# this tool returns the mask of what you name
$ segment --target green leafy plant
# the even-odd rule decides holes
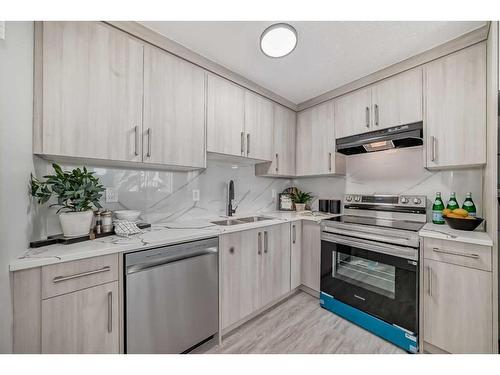
[[[292,192],[292,201],[297,204],[306,204],[312,200],[313,196],[312,194],[308,192],[304,192],[297,189],[293,194]]]
[[[99,179],[94,176],[94,172],[89,172],[86,167],[73,169],[72,171],[63,171],[61,167],[56,164],[51,164],[56,174],[44,176],[45,181],[40,181],[31,174],[30,191],[31,195],[36,198],[39,204],[45,204],[53,196],[57,197],[57,203],[51,204],[50,207],[55,206],[60,206],[57,212],[58,213],[62,210],[69,212],[78,212],[90,210],[94,206],[101,209],[99,201],[105,188],[99,183]]]

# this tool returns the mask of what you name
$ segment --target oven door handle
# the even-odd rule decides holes
[[[355,239],[339,235],[332,234],[323,232],[321,239],[328,242],[331,242],[359,248],[370,251],[377,252],[402,258],[409,259],[414,261],[418,261],[418,251],[417,249],[393,245],[387,244],[382,245],[368,240]]]

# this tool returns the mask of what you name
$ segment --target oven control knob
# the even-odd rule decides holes
[[[418,198],[414,198],[413,203],[417,205],[421,203],[421,199]]]
[[[409,201],[407,197],[402,197],[401,199],[401,203],[403,204],[407,204]]]
[[[351,202],[352,201],[352,197],[350,196],[346,196],[346,198],[345,198],[347,202]]]
[[[360,196],[356,196],[355,198],[355,202],[360,202],[361,198]]]

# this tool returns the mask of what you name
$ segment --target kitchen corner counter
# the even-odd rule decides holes
[[[264,212],[257,214],[271,219],[269,220],[231,226],[219,226],[211,223],[211,221],[223,219],[219,217],[207,218],[186,222],[177,222],[154,224],[151,228],[145,229],[144,233],[126,238],[115,235],[69,245],[58,244],[29,249],[22,255],[9,263],[9,270],[14,271],[99,256],[117,253],[129,252],[170,245],[213,237],[223,234],[235,232],[300,220],[318,221],[341,215],[305,212],[301,213],[293,212],[278,212]]]
[[[447,224],[439,225],[431,223],[427,223],[419,232],[419,236],[423,237],[446,240],[479,245],[488,246],[493,246],[493,241],[487,233],[483,231],[465,231],[457,230],[450,228]]]

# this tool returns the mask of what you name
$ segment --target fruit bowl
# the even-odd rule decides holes
[[[483,218],[465,219],[467,218],[453,218],[444,216],[444,219],[449,226],[453,229],[469,231],[472,231],[476,229],[484,220]]]

